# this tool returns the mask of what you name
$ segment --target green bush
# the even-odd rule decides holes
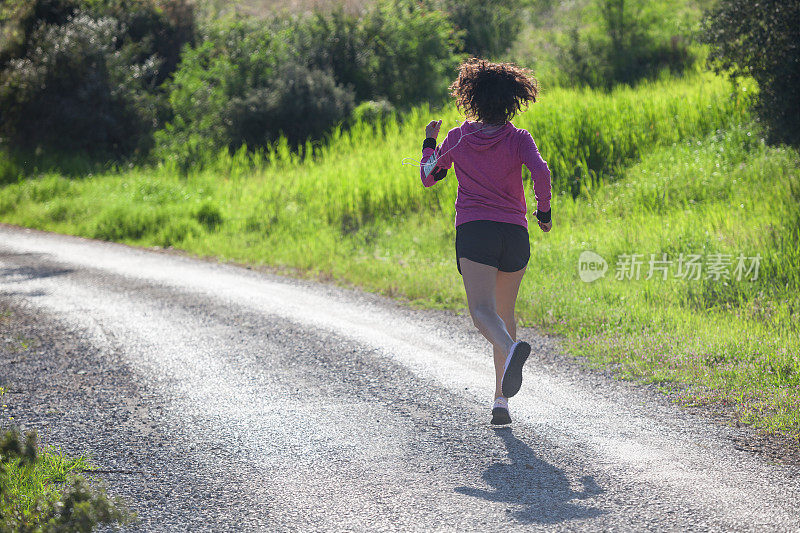
[[[191,11],[183,0],[169,0],[159,5],[153,0],[87,0],[82,2],[63,0],[37,0],[27,5],[14,3],[3,12],[6,22],[4,32],[11,36],[0,48],[0,133],[12,147],[31,150],[41,147],[51,151],[64,152],[80,151],[96,154],[126,155],[145,152],[149,148],[152,131],[165,118],[166,108],[159,86],[174,68],[180,48],[192,35]]]
[[[709,59],[718,71],[731,73],[735,76],[752,76],[759,85],[759,95],[756,110],[766,127],[772,141],[800,146],[800,44],[800,0],[766,0],[759,2],[744,0],[722,0],[707,13],[704,22],[704,40],[713,45]]]
[[[0,151],[0,186],[18,181],[20,173],[19,167],[12,157],[7,153]]]
[[[428,9],[410,0],[381,1],[371,5],[359,16],[346,14],[342,9],[297,16],[283,14],[267,22],[246,17],[217,20],[201,30],[200,44],[185,50],[180,64],[168,86],[172,118],[156,136],[156,159],[176,162],[181,169],[206,163],[224,150],[234,151],[244,145],[252,149],[271,146],[282,136],[295,148],[309,139],[318,139],[348,118],[358,101],[383,101],[384,110],[407,106],[420,101],[442,101],[461,57],[455,51],[458,45],[453,28],[444,13]]]
[[[297,17],[286,17],[281,22],[295,55],[311,68],[328,72],[337,82],[351,88],[357,101],[374,98],[377,88],[371,67],[375,61],[374,55],[364,39],[362,23],[364,14],[353,14],[345,11],[342,5],[330,11],[320,11]]]
[[[448,84],[459,61],[457,51],[462,45],[447,14],[430,6],[409,0],[379,0],[367,6],[359,15],[348,14],[340,7],[330,12],[320,12],[287,20],[283,23],[299,61],[305,61],[309,67],[329,71],[337,83],[353,88],[357,101],[385,99],[395,106],[405,107],[425,101],[436,101],[446,97]]]
[[[94,159],[144,156],[155,146],[155,160],[172,160],[181,169],[215,158],[223,150],[234,151],[245,145],[253,149],[270,146],[283,136],[293,148],[324,136],[337,124],[346,122],[356,104],[362,101],[388,102],[385,110],[408,107],[421,101],[442,102],[461,56],[457,52],[461,45],[448,14],[412,0],[377,0],[357,14],[347,14],[343,8],[298,15],[282,13],[267,21],[248,17],[213,19],[197,33],[192,5],[185,0],[9,0],[0,12],[3,23],[0,45],[0,133],[14,153],[35,153],[35,160],[59,154],[88,154]],[[3,169],[3,181],[13,181],[14,165]]]
[[[406,107],[423,102],[439,102],[447,97],[447,89],[463,56],[456,53],[461,44],[446,13],[426,8],[413,0],[378,1],[368,10],[362,20],[363,34],[362,44],[371,56],[367,72],[375,84],[370,99],[383,97],[395,106]]]
[[[0,89],[0,100],[4,108],[2,130],[14,145],[31,148],[43,145],[56,150],[92,150],[100,146],[115,152],[126,153],[132,151],[143,127],[142,121],[130,104],[136,95],[129,93],[126,85],[119,85],[121,90],[115,91],[110,86],[108,59],[113,55],[117,29],[115,20],[107,17],[96,19],[82,12],[61,25],[40,25],[31,37],[36,44],[25,58],[11,61],[3,74]]]
[[[368,100],[360,103],[353,111],[351,115],[351,123],[366,123],[371,124],[384,123],[396,116],[396,109],[392,104],[385,100],[374,101]]]
[[[26,57],[25,56],[34,43],[29,37],[40,24],[59,25],[66,23],[75,13],[80,5],[79,0],[6,0],[0,4],[0,66],[5,67],[11,59]]]
[[[665,35],[659,28],[661,21],[666,17],[665,6],[638,0],[596,0],[589,7],[587,16],[600,21],[600,25],[583,30],[574,27],[569,33],[568,44],[564,52],[564,69],[568,78],[575,84],[607,88],[619,83],[633,84],[643,79],[653,79],[666,69],[675,74],[685,71],[696,62],[695,54],[690,50],[688,39],[677,35]]]
[[[280,66],[269,87],[253,88],[243,95],[231,99],[222,118],[228,126],[229,145],[234,149],[243,144],[255,147],[267,145],[276,140],[281,133],[292,144],[297,146],[309,138],[319,138],[334,125],[348,116],[353,107],[354,99],[352,92],[337,83],[331,75],[323,71],[288,62]]]
[[[82,0],[82,5],[96,17],[110,17],[116,20],[120,31],[118,53],[123,57],[122,62],[132,68],[143,68],[138,65],[146,65],[146,69],[139,74],[144,84],[153,90],[164,82],[177,66],[184,44],[193,43],[196,34],[194,4],[188,0]]]
[[[433,4],[445,11],[458,29],[462,31],[463,41],[463,50],[471,56],[489,58],[495,58],[504,55],[515,41],[522,27],[524,2],[520,0],[440,0]]]
[[[195,217],[199,223],[200,223],[208,229],[214,229],[223,222],[223,217],[218,207],[209,201],[203,203],[196,213]]]
[[[169,103],[173,116],[163,129],[156,133],[157,158],[167,160],[174,159],[183,164],[201,163],[223,149],[234,149],[242,145],[259,146],[278,138],[282,127],[271,119],[276,108],[290,98],[290,94],[282,94],[274,89],[279,84],[288,84],[279,79],[279,71],[288,72],[293,61],[287,43],[289,30],[279,28],[277,24],[263,23],[254,19],[223,19],[202,29],[198,46],[185,49],[174,78],[168,83]],[[322,90],[333,88],[329,82]],[[319,99],[321,90],[313,96]]]

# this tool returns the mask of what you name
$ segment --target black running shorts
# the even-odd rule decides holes
[[[516,224],[483,220],[478,220],[461,224],[456,227],[456,253],[457,267],[461,274],[459,258],[465,258],[483,264],[495,267],[504,272],[514,272],[526,267],[530,257],[530,248],[529,235],[526,228]]]

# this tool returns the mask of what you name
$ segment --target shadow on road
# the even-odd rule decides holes
[[[503,440],[511,462],[496,462],[488,466],[482,476],[483,480],[495,490],[486,490],[469,487],[456,487],[456,492],[494,502],[504,502],[518,507],[510,511],[509,516],[523,523],[553,524],[567,520],[589,518],[602,514],[601,510],[579,504],[573,500],[582,500],[603,492],[591,476],[585,476],[580,480],[583,486],[582,490],[575,492],[563,471],[540,459],[528,445],[513,435],[511,428],[494,429],[496,437]]]
[[[25,253],[21,254],[11,253],[0,253],[0,282],[6,282],[11,283],[58,276],[70,274],[74,270],[40,263],[35,265],[19,265],[19,258],[34,258],[41,257],[42,254],[35,254]],[[16,261],[18,264],[11,264],[11,261]]]

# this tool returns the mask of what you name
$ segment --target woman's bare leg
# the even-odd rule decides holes
[[[516,333],[515,306],[520,285],[526,269],[524,268],[515,272],[503,272],[498,270],[496,278],[495,298],[497,311],[498,314],[503,321],[512,340],[516,341]],[[494,397],[502,396],[501,388],[501,384],[505,362],[508,355],[508,350],[503,351],[494,346],[494,362],[496,374],[496,387]]]
[[[495,291],[498,272],[497,268],[479,263],[463,258],[459,258],[459,262],[468,302],[469,309],[474,324],[484,336],[493,346],[495,350],[508,354],[514,341],[510,335],[503,320],[497,313],[495,299]]]

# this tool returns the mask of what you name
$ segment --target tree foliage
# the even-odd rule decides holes
[[[523,20],[521,15],[524,4],[523,0],[439,0],[433,4],[447,13],[457,29],[462,30],[463,42],[463,50],[471,56],[486,58],[497,58],[505,54],[516,39],[522,26]]]
[[[713,46],[710,57],[711,62],[718,71],[730,73],[734,76],[752,76],[760,86],[756,110],[767,130],[772,141],[800,146],[800,0],[720,0],[716,6],[708,12],[704,21],[704,39]]]
[[[279,16],[267,21],[236,17],[220,20],[202,29],[198,46],[186,49],[172,80],[168,82],[169,103],[173,116],[164,129],[156,133],[157,157],[177,160],[182,165],[197,163],[225,148],[234,150],[243,145],[253,148],[268,146],[282,135],[294,146],[322,136],[337,124],[346,122],[356,104],[365,101],[385,102],[390,108],[407,106],[424,101],[439,101],[446,98],[448,84],[461,58],[456,51],[459,45],[454,29],[445,14],[409,0],[379,0],[359,14],[348,14],[342,8],[327,12]]]
[[[375,0],[354,13],[341,7],[307,13],[276,12],[268,19],[240,16],[207,19],[198,30],[191,0],[5,0],[0,7],[0,141],[22,153],[51,154],[95,153],[102,159],[150,154],[155,146],[155,159],[176,158],[185,163],[197,162],[224,149],[267,147],[282,135],[294,146],[325,135],[336,124],[349,124],[358,104],[368,102],[356,115],[375,118],[421,102],[437,103],[446,99],[448,86],[466,52],[483,56],[501,55],[515,39],[521,23],[518,11],[523,1]]]
[[[572,29],[565,55],[564,69],[573,83],[598,87],[610,87],[616,84],[633,84],[643,79],[654,78],[664,69],[678,74],[694,63],[695,59],[689,49],[686,40],[676,35],[664,35],[659,26],[666,14],[667,5],[641,0],[596,0],[588,6],[587,16],[600,21],[595,31],[584,31],[577,28]]]
[[[147,150],[151,133],[165,118],[164,98],[159,87],[176,66],[182,44],[191,40],[194,32],[190,5],[183,0],[166,0],[159,4],[154,0],[14,0],[3,7],[3,38],[0,49],[0,133],[11,146],[30,149],[43,148],[59,151],[79,151],[123,155]]]

